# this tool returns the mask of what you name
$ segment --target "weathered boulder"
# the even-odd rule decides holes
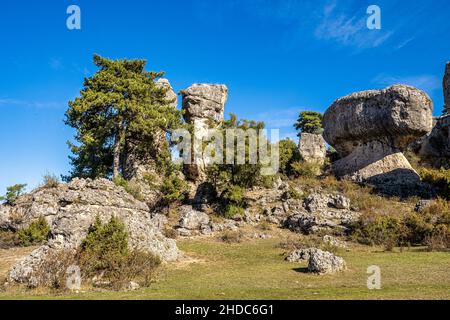
[[[206,178],[205,170],[208,164],[208,159],[204,158],[202,150],[203,148],[202,140],[208,137],[208,129],[216,127],[222,123],[224,119],[224,110],[228,95],[228,89],[225,85],[211,84],[195,84],[185,90],[181,91],[182,97],[182,107],[184,118],[186,122],[193,125],[194,136],[192,138],[193,147],[192,158],[192,164],[184,164],[184,173],[188,179],[198,182],[204,182]]]
[[[71,182],[54,188],[40,188],[27,195],[20,197],[9,213],[9,224],[18,229],[25,227],[34,220],[43,215],[51,226],[51,234],[47,243],[37,249],[13,267],[8,276],[10,282],[23,283],[37,286],[35,272],[43,272],[39,268],[48,255],[58,250],[73,251],[80,245],[97,216],[105,223],[113,216],[119,218],[124,224],[128,233],[130,247],[153,253],[166,261],[176,260],[180,254],[175,241],[167,238],[161,233],[153,221],[147,205],[135,199],[121,187],[117,187],[114,183],[106,179],[90,180],[75,179]]]
[[[360,214],[350,210],[350,200],[340,195],[334,195],[315,193],[307,197],[304,201],[304,210],[294,210],[288,218],[284,220],[284,227],[293,231],[310,234],[325,232],[331,232],[339,234],[345,233],[352,224],[359,218]]]
[[[326,156],[326,143],[322,135],[313,134],[307,133],[301,133],[300,137],[299,146],[299,152],[303,160],[310,163],[316,163],[322,165],[324,164]]]
[[[335,256],[335,255],[329,252],[318,249],[310,250],[310,255],[308,265],[308,271],[313,273],[324,274],[329,274],[338,272],[342,271],[346,269],[346,264],[343,258]]]
[[[228,96],[228,89],[225,85],[213,84],[195,84],[181,92],[182,96],[182,106],[186,122],[190,123],[194,123],[196,120],[205,121],[209,120],[217,124],[223,122],[224,118],[224,109]]]
[[[209,216],[205,213],[200,211],[195,210],[190,206],[182,206],[179,210],[181,214],[181,218],[178,225],[182,228],[190,230],[199,230],[206,226],[210,225],[210,220]]]
[[[286,258],[285,260],[289,262],[298,262],[309,261],[311,253],[312,252],[317,249],[312,248],[309,248],[305,249],[300,249],[292,251]]]
[[[433,103],[426,93],[412,87],[401,85],[396,85],[385,89],[359,92],[336,100],[325,113],[323,122],[325,140],[337,150],[342,158],[333,164],[333,171],[339,177],[344,177],[359,182],[367,181],[376,185],[382,185],[386,187],[413,186],[421,182],[419,177],[402,153],[410,143],[431,131],[433,123],[432,117]]]

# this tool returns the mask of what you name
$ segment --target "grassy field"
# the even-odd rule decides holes
[[[239,244],[225,244],[214,238],[178,241],[180,247],[188,257],[181,262],[165,266],[156,282],[150,288],[129,292],[112,292],[100,291],[75,294],[50,294],[42,292],[18,291],[0,292],[0,299],[186,299],[450,299],[450,253],[431,253],[416,249],[392,252],[384,252],[380,249],[360,246],[352,247],[351,251],[338,252],[347,262],[348,270],[340,274],[321,276],[304,273],[306,264],[286,263],[283,258],[284,250],[279,247],[280,238],[261,240],[248,240]],[[382,290],[368,290],[366,286],[366,268],[371,265],[380,266],[382,273]]]

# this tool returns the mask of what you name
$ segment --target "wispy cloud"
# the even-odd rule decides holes
[[[403,84],[413,86],[423,90],[427,92],[432,92],[436,90],[440,90],[442,85],[441,83],[441,79],[436,76],[432,75],[426,75],[404,76],[395,76],[384,74],[380,74],[374,78],[372,82],[378,85],[385,86],[390,86],[396,84]]]
[[[32,101],[16,99],[8,98],[0,98],[0,107],[3,106],[8,107],[6,106],[23,107],[28,107],[41,109],[46,108],[58,108],[65,107],[66,103],[61,102],[47,101]]]
[[[315,35],[318,40],[328,40],[333,41],[342,46],[353,47],[359,50],[378,47],[387,41],[394,33],[394,31],[385,29],[379,30],[369,30],[367,27],[367,16],[365,10],[359,9],[354,12],[351,7],[341,5],[339,8],[337,0],[326,3],[323,9],[322,21],[315,30]]]
[[[51,58],[49,62],[49,65],[51,69],[57,71],[62,69],[63,67],[63,63],[61,59],[59,58]]]

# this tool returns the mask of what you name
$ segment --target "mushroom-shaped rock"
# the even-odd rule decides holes
[[[186,164],[184,167],[184,172],[187,178],[196,182],[203,182],[207,179],[205,171],[209,159],[202,159],[202,139],[206,138],[208,134],[208,129],[219,126],[224,121],[224,110],[228,95],[228,89],[225,85],[215,84],[195,84],[185,90],[181,91],[182,97],[182,107],[184,118],[188,123],[193,125],[194,131],[194,135],[192,140],[194,145],[193,150],[193,155],[192,164]]]
[[[187,122],[192,123],[196,120],[209,120],[217,124],[222,122],[224,119],[224,109],[228,96],[228,89],[225,85],[215,84],[195,84],[181,92],[183,100],[182,102],[182,106],[184,113],[184,117]]]
[[[374,90],[355,93],[335,101],[325,113],[323,122],[325,140],[337,150],[342,158],[333,164],[333,171],[339,177],[345,177],[359,182],[366,181],[379,185],[402,186],[420,183],[419,177],[402,153],[410,143],[430,132],[433,125],[432,115],[433,105],[431,100],[426,93],[412,87],[401,85],[396,85],[383,90]]]

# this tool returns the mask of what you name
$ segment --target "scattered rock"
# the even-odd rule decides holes
[[[199,211],[195,210],[190,206],[183,206],[178,210],[181,214],[181,218],[179,224],[180,227],[185,229],[192,230],[200,230],[203,226],[207,226],[210,222],[210,218],[206,213]]]
[[[134,291],[140,289],[140,285],[138,283],[131,281],[123,288],[127,291]]]
[[[318,249],[314,249],[310,251],[310,255],[308,265],[308,271],[313,273],[324,274],[329,274],[338,272],[342,271],[346,269],[346,264],[343,258],[336,256],[329,252]]]
[[[328,245],[338,248],[346,249],[347,248],[347,244],[344,242],[334,237],[329,235],[325,235],[323,238],[323,242]]]
[[[306,133],[301,133],[300,138],[299,147],[299,151],[301,156],[304,161],[311,163],[316,163],[322,165],[324,164],[326,156],[326,143],[324,139],[321,135]]]
[[[307,248],[309,249],[301,249],[295,250],[288,255],[285,260],[292,263],[297,262],[309,261],[312,250],[313,251],[318,249],[311,248]]]
[[[350,210],[350,200],[342,195],[332,195],[328,194],[314,193],[307,197],[304,201],[304,208],[307,210],[294,210],[290,216],[284,220],[283,225],[290,230],[307,234],[322,232],[334,232],[339,233],[346,232],[349,226],[359,218],[360,214]]]
[[[342,158],[333,164],[333,171],[340,178],[344,177],[359,182],[367,182],[380,187],[380,191],[390,194],[403,196],[403,192],[419,189],[420,179],[403,154],[409,144],[420,137],[430,132],[432,128],[432,115],[433,105],[431,100],[426,93],[412,87],[401,85],[396,85],[383,90],[374,90],[355,93],[335,101],[325,113],[323,122],[325,130],[324,135],[325,140],[337,150]]]

